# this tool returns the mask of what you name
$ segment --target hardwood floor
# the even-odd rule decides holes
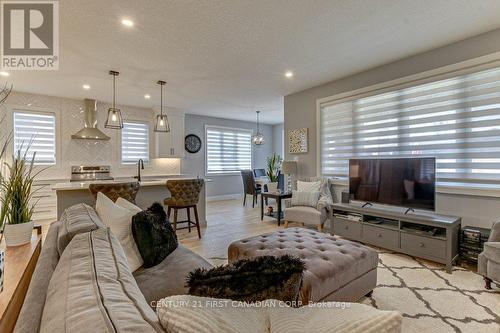
[[[182,244],[202,256],[215,265],[225,264],[227,260],[227,249],[230,243],[236,240],[269,232],[284,228],[283,224],[278,228],[276,220],[265,216],[263,221],[260,220],[260,206],[251,207],[251,203],[244,207],[241,200],[224,200],[226,201],[207,202],[207,227],[202,229],[202,237],[200,241],[197,236],[195,229],[190,234],[185,230],[178,231],[178,238]]]

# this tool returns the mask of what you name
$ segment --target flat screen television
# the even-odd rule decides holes
[[[378,203],[405,207],[410,208],[433,210],[435,209],[435,158],[388,158],[386,159],[351,159],[349,162],[349,190],[351,200],[355,200],[373,203]]]

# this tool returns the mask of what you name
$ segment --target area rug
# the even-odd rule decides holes
[[[398,253],[391,252],[383,249],[375,248],[379,252],[378,283],[371,296],[363,298],[360,302],[384,310],[395,310],[401,312],[403,316],[403,333],[409,332],[428,333],[432,332],[445,333],[449,332],[492,333],[500,333],[500,288],[494,285],[492,290],[485,290],[483,277],[472,271],[455,265],[452,274],[446,273],[444,265]],[[228,263],[226,257],[213,257],[208,260],[217,265]]]
[[[496,333],[500,332],[500,289],[496,286],[491,290],[484,289],[483,277],[470,270],[454,265],[452,274],[446,273],[444,266],[433,262],[385,250],[377,249],[379,253],[378,283],[371,297],[366,297],[360,302],[384,310],[396,310],[401,312],[403,316],[403,332],[437,332],[441,333],[452,332]]]

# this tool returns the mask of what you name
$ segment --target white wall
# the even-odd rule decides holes
[[[135,166],[121,166],[118,143],[121,131],[105,129],[104,125],[107,114],[107,110],[110,106],[103,103],[98,103],[98,128],[112,138],[108,141],[98,141],[76,140],[71,139],[71,135],[81,129],[84,124],[83,112],[84,108],[83,100],[47,96],[41,95],[13,92],[9,97],[2,109],[2,113],[6,114],[7,110],[13,106],[33,110],[42,110],[55,112],[59,114],[58,124],[60,132],[57,140],[60,145],[60,152],[57,166],[52,166],[40,176],[44,179],[70,179],[70,167],[74,165],[111,165],[112,176],[134,176],[137,170]],[[152,126],[154,117],[151,109],[123,106],[119,106],[123,112],[124,120],[132,120],[149,122],[151,135],[150,148],[151,156],[154,158],[155,144]],[[180,163],[178,159],[156,159],[144,170],[144,174],[180,174]]]
[[[316,175],[317,171],[316,112],[316,101],[319,99],[389,81],[430,70],[491,54],[500,51],[500,28],[493,31],[401,60],[360,73],[286,96],[284,100],[284,123],[285,131],[296,128],[305,127],[309,128],[309,152],[305,154],[297,154],[289,155],[286,140],[285,141],[285,158],[290,159],[297,159],[299,177],[307,177]],[[500,219],[500,198],[438,193],[436,197],[437,212],[452,215],[463,217],[462,225],[468,225],[490,227],[493,221]]]
[[[192,134],[198,135],[202,141],[202,149],[197,153],[193,154],[186,152],[185,158],[181,160],[181,171],[183,174],[198,175],[205,178],[205,125],[211,125],[238,128],[251,129],[256,130],[256,124],[252,122],[247,122],[187,114],[185,118],[185,135]],[[242,180],[241,175],[236,175],[212,176],[206,176],[213,181],[207,183],[207,197],[231,197],[241,196],[243,192]],[[266,139],[266,143],[259,147],[253,146],[253,155],[252,168],[266,168],[266,158],[274,152],[273,139],[273,129],[271,125],[261,125],[261,129]]]

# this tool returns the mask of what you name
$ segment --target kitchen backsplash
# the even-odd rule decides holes
[[[38,110],[55,112],[60,114],[59,121],[59,136],[57,140],[59,147],[58,165],[52,166],[42,174],[41,178],[50,179],[64,179],[70,177],[70,167],[74,165],[111,165],[111,174],[115,177],[135,175],[137,169],[135,165],[121,165],[120,160],[120,147],[118,147],[120,131],[103,128],[110,105],[105,103],[98,103],[98,128],[112,138],[108,141],[97,141],[75,140],[71,139],[71,135],[81,129],[84,124],[84,105],[83,100],[55,97],[33,94],[13,92],[9,97],[2,112],[4,115],[8,107],[22,108],[26,110]],[[155,149],[155,141],[152,129],[152,123],[154,119],[154,114],[152,109],[124,106],[119,106],[123,113],[124,120],[144,121],[150,123],[150,148],[151,156],[154,157]],[[180,159],[153,159],[143,172],[144,175],[180,174]]]

